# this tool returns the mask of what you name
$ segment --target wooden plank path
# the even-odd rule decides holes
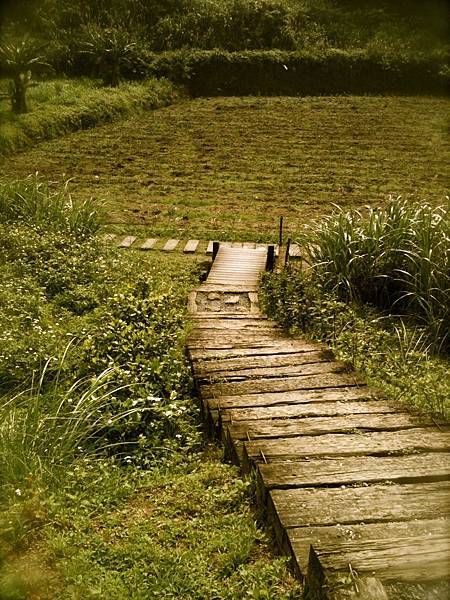
[[[207,279],[209,285],[229,286],[238,285],[248,285],[253,287],[257,285],[261,272],[265,269],[267,258],[267,251],[264,249],[248,249],[232,247],[220,247]]]
[[[221,247],[206,282],[192,294],[189,303],[195,326],[188,339],[188,349],[207,426],[223,441],[227,455],[245,471],[256,470],[258,504],[272,528],[281,551],[290,555],[294,571],[304,579],[308,598],[327,600],[352,597],[369,600],[387,599],[384,583],[420,583],[449,579],[450,539],[450,428],[431,419],[411,414],[366,385],[357,374],[350,372],[321,345],[287,337],[259,311],[257,293],[259,275],[265,268],[266,249]],[[354,591],[332,586],[350,570],[359,575]]]
[[[138,237],[130,235],[126,236],[108,233],[102,235],[103,241],[108,244],[114,243],[119,248],[131,248],[145,251],[152,250],[162,250],[166,252],[181,251],[187,254],[201,254],[212,255],[213,251],[213,240],[197,240],[191,239],[183,241],[182,240],[151,238],[141,238],[139,242]],[[236,242],[219,242],[222,248],[249,249],[254,249],[267,251],[269,244],[250,242]],[[297,244],[291,244],[289,248],[289,255],[290,259],[301,259],[301,247]],[[275,254],[277,257],[280,251],[278,244],[275,247]],[[281,248],[281,253],[286,252],[285,248]]]

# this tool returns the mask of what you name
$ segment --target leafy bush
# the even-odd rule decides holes
[[[26,98],[27,91],[33,85],[32,81],[32,72],[38,71],[49,66],[44,61],[44,57],[40,55],[42,48],[26,36],[18,43],[10,42],[0,46],[0,63],[3,63],[3,68],[12,78],[10,85],[10,95],[12,110],[15,113],[26,113],[28,109]]]
[[[179,296],[170,289],[163,291],[153,285],[151,280],[139,280],[133,288],[112,298],[97,325],[88,335],[84,343],[78,371],[82,374],[96,372],[109,369],[112,381],[123,387],[110,403],[111,414],[133,407],[145,407],[146,411],[108,430],[112,442],[135,442],[129,450],[146,463],[155,453],[170,450],[172,439],[188,448],[198,443],[195,429],[186,417],[192,412],[191,402],[188,398],[192,387],[191,377],[183,349],[183,327],[186,302],[184,296]]]
[[[95,75],[101,77],[105,86],[118,87],[120,83],[124,67],[130,67],[131,61],[131,53],[135,44],[131,39],[128,33],[125,29],[116,28],[112,29],[88,28],[87,33],[87,39],[82,42],[82,47],[81,52],[88,55],[94,63],[96,72]]]
[[[122,263],[112,252],[104,253],[99,240],[95,238],[77,238],[70,234],[58,231],[44,231],[40,228],[23,225],[0,225],[0,388],[7,388],[27,384],[35,371],[41,370],[48,359],[61,354],[69,336],[84,337],[90,313],[104,302],[117,280],[117,273]],[[54,372],[53,363],[47,369],[47,377]],[[123,266],[121,271],[128,272]]]
[[[450,310],[450,217],[448,208],[416,203],[391,198],[385,209],[370,209],[366,217],[357,211],[346,213],[342,210],[314,225],[303,241],[315,278],[325,290],[335,292],[341,299],[367,302],[390,311],[413,315],[420,323],[428,328],[431,342],[436,350],[449,348]]]
[[[111,399],[119,390],[110,384],[109,372],[105,371],[96,377],[77,381],[64,389],[58,377],[51,388],[43,387],[47,365],[42,371],[29,389],[3,402],[0,408],[0,454],[2,458],[0,465],[0,490],[6,486],[21,487],[31,478],[41,480],[61,476],[60,469],[65,468],[73,462],[80,453],[99,452],[109,444],[101,440],[106,431],[122,420],[146,409],[133,407],[113,413],[109,410]]]
[[[16,0],[10,9],[12,20],[25,22],[38,36],[47,31],[51,37],[76,38],[83,27],[94,25],[105,29],[121,26],[138,35],[155,51],[179,49],[187,46],[208,49],[218,48],[234,51],[271,48],[316,50],[325,47],[369,49],[398,53],[424,52],[445,46],[448,41],[445,0],[429,0],[426,4],[418,2],[335,2],[331,0],[92,0],[80,0],[75,7],[71,2],[59,0],[27,0]]]

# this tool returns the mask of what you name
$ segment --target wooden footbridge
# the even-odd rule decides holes
[[[450,467],[450,430],[430,419],[414,416],[368,387],[356,373],[350,372],[320,345],[287,337],[259,311],[257,293],[259,275],[266,268],[267,251],[263,249],[220,247],[207,280],[190,296],[190,310],[196,324],[188,340],[188,348],[206,420],[211,431],[221,437],[228,455],[245,471],[256,470],[258,504],[274,531],[279,548],[290,556],[294,570],[305,579],[305,598],[323,599],[358,598],[366,600],[388,599],[386,584],[437,581],[449,578],[450,542]]]

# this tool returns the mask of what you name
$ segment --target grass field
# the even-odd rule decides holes
[[[59,79],[39,82],[35,87],[31,87],[27,94],[27,100],[29,111],[25,114],[14,114],[11,110],[11,103],[8,94],[9,79],[0,79],[0,155],[8,155],[31,146],[40,141],[58,138],[70,132],[93,127],[103,123],[107,123],[157,107],[169,104],[176,92],[169,82],[152,79],[142,83],[126,83],[115,89],[101,87],[99,81],[85,79]]]
[[[3,177],[19,177],[37,171],[50,180],[74,179],[71,185],[79,198],[93,197],[106,205],[110,228],[147,234],[252,239],[267,239],[275,235],[278,215],[285,214],[292,236],[309,221],[331,211],[333,203],[348,207],[382,204],[390,194],[442,204],[448,191],[450,148],[447,115],[450,102],[445,99],[409,97],[360,97],[248,98],[202,99],[181,103],[122,122],[67,136],[6,159],[0,165]]]

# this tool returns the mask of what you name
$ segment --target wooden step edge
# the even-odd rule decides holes
[[[371,462],[376,465],[379,460],[381,466],[386,463],[395,461],[400,462],[401,457],[380,457],[364,456],[353,458],[318,459],[306,461],[306,464],[318,465],[320,469],[320,463],[327,464],[328,461],[338,463],[354,460],[360,463],[361,469],[360,473],[349,474],[342,476],[325,476],[319,477],[315,475],[311,478],[299,473],[295,473],[295,479],[286,475],[286,467],[283,471],[283,463],[255,464],[256,474],[256,495],[260,506],[267,504],[269,493],[273,490],[290,490],[308,487],[313,487],[318,489],[347,486],[364,483],[371,484],[394,483],[398,484],[421,483],[431,483],[444,482],[450,479],[450,469],[448,461],[449,453],[429,453],[423,454],[425,460],[429,460],[431,466],[425,473],[414,470],[413,465],[406,464],[404,470],[395,472],[385,469],[385,473],[371,469],[368,474],[363,463]],[[304,461],[300,460],[296,462],[284,463],[290,470],[297,465],[305,465]],[[280,470],[281,477],[274,477],[269,471],[275,467]],[[421,458],[422,454],[412,456]]]
[[[306,585],[304,596],[305,600],[388,600],[384,587],[379,580],[372,577],[355,578],[351,583],[356,585],[348,585],[345,590],[346,595],[342,595],[342,588],[335,585],[344,579],[343,575],[349,575],[340,573],[335,575],[326,572],[314,552],[314,558],[310,558],[314,548],[310,545],[309,555],[300,555],[295,552],[287,532],[282,525],[275,508],[269,496],[265,505],[258,505],[259,510],[264,515],[274,534],[277,545],[281,553],[289,557],[289,567],[295,576],[305,581]]]
[[[117,248],[127,248],[131,247],[134,243],[136,241],[137,237],[133,236],[125,236],[127,237],[123,237],[117,244]]]
[[[328,571],[323,567],[317,554],[311,545],[305,584],[304,597],[316,600],[362,600],[388,600],[388,596],[384,586],[380,580],[375,577],[360,577],[352,570],[350,564],[348,572],[337,573]]]

